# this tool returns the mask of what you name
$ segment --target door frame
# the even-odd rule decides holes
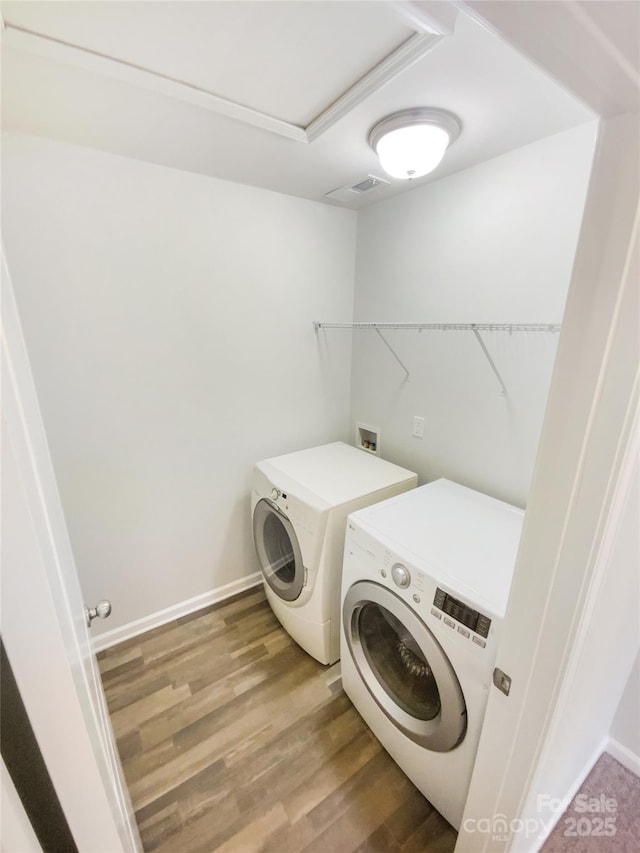
[[[630,80],[629,67],[610,34],[602,31],[582,3],[511,3],[471,0],[463,6],[592,107],[601,117],[598,141],[518,558],[496,664],[514,679],[507,697],[493,687],[455,853],[494,853],[538,850],[554,819],[536,812],[541,773],[552,752],[566,748],[556,735],[571,706],[567,698],[577,677],[577,663],[586,638],[604,620],[596,602],[607,576],[606,542],[616,524],[629,486],[629,468],[636,444],[639,375],[638,358],[638,234],[640,182],[637,153],[640,147],[638,76]],[[623,603],[615,623],[609,620],[609,645],[615,645],[618,659],[602,689],[611,691],[613,712],[636,654],[638,628],[633,599]],[[588,758],[574,746],[563,758],[567,771],[554,792],[545,788],[543,794],[569,801],[607,741],[601,732],[593,731]]]

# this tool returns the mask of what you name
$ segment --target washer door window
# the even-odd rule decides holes
[[[299,597],[304,585],[304,569],[299,544],[292,524],[276,505],[266,499],[261,499],[256,505],[253,516],[253,528],[254,540],[264,578],[272,590],[284,601],[294,601]]]
[[[464,737],[466,730],[466,706],[458,679],[442,647],[425,623],[398,595],[377,584],[363,580],[353,585],[347,593],[343,606],[343,621],[348,646],[360,676],[375,701],[388,718],[413,741],[434,751],[445,752],[454,748]]]

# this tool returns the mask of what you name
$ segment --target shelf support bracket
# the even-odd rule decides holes
[[[497,378],[501,388],[501,395],[506,396],[507,392],[506,387],[496,366],[477,328],[472,327],[473,334],[475,335],[477,341],[490,365],[492,370]]]
[[[505,331],[511,333],[517,331],[557,333],[561,328],[560,323],[525,323],[517,324],[495,323],[464,323],[458,324],[430,323],[388,322],[381,323],[368,321],[361,321],[330,323],[314,321],[313,325],[316,331],[322,328],[367,329],[374,329],[402,368],[406,375],[405,381],[409,380],[409,371],[382,333],[380,329],[412,329],[422,331],[423,329],[445,331],[472,331],[481,349],[500,385],[502,396],[508,396],[506,387],[498,369],[489,352],[480,332],[485,331]]]
[[[386,339],[380,330],[376,325],[375,330],[384,343],[406,374],[405,381],[409,380],[410,375],[409,371],[399,357],[395,351]]]

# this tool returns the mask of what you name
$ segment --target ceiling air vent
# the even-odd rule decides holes
[[[338,201],[347,202],[353,200],[357,196],[375,189],[381,186],[387,185],[391,182],[370,173],[367,177],[355,184],[342,187],[333,190],[325,194],[327,198]]]
[[[356,184],[351,187],[352,190],[360,193],[367,192],[383,184],[388,184],[389,182],[372,175],[368,175],[367,178]]]

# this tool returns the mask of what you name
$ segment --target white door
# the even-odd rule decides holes
[[[2,597],[1,626],[3,639],[29,719],[76,844],[83,853],[141,850],[128,794],[124,782],[85,620],[84,604],[79,584],[7,268],[3,254],[2,261]]]

